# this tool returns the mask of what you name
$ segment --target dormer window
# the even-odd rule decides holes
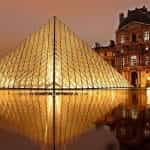
[[[144,41],[149,41],[150,39],[150,31],[145,31],[144,34]]]

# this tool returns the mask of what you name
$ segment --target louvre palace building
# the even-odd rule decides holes
[[[116,31],[116,37],[115,42],[111,41],[109,46],[105,47],[101,47],[97,43],[94,49],[96,50],[98,54],[102,56],[105,60],[120,72],[130,83],[136,87],[140,87],[144,88],[146,87],[150,87],[150,11],[144,6],[141,8],[136,8],[133,10],[128,10],[127,15],[123,14],[125,13],[120,13],[119,18],[119,25]]]

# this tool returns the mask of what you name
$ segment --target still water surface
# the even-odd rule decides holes
[[[123,106],[129,109],[136,108],[137,111],[139,111],[149,107],[150,103],[150,90],[110,90],[78,91],[71,91],[63,93],[58,92],[55,98],[56,102],[55,109],[55,126],[54,128],[53,107],[53,97],[50,92],[26,91],[14,91],[1,90],[0,93],[0,147],[5,147],[2,149],[7,149],[9,146],[13,149],[17,149],[21,146],[28,150],[40,149],[44,150],[48,149],[52,149],[54,144],[54,134],[53,130],[55,129],[55,136],[56,148],[60,150],[64,148],[66,144],[74,141],[81,135],[94,128],[95,128],[97,122],[104,122],[108,118],[112,118],[106,116],[111,116],[116,108]],[[134,119],[136,113],[132,112]],[[17,144],[20,143],[20,145]]]

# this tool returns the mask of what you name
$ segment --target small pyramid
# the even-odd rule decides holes
[[[89,48],[87,43],[83,41],[63,23],[54,16],[47,24],[42,26],[39,31],[33,33],[26,38],[15,50],[5,57],[0,61],[0,88],[9,88],[44,89],[78,89],[111,88],[117,88],[130,87],[128,81],[123,78],[117,71],[106,62],[95,52],[90,48]]]

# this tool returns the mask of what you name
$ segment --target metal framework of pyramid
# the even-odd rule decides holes
[[[121,88],[130,86],[127,80],[126,80],[114,69],[100,57],[97,53],[93,51],[89,48],[87,43],[79,39],[79,37],[73,32],[64,24],[59,20],[55,17],[52,17],[47,24],[42,26],[39,31],[35,32],[30,35],[11,53],[5,57],[0,61],[0,88],[4,88],[43,89],[84,89],[107,88]]]

